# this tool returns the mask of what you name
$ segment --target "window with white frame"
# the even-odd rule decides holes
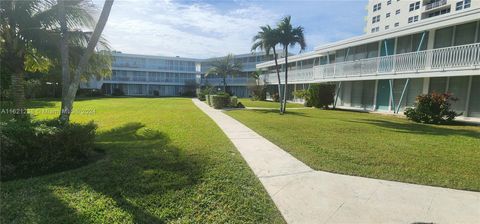
[[[471,4],[471,0],[462,0],[464,1],[460,1],[456,3],[456,11],[468,8],[470,8]]]
[[[400,26],[399,25],[399,22],[397,22],[393,25],[396,27]]]
[[[372,17],[372,24],[375,23],[380,22],[380,15]]]
[[[420,7],[420,1],[414,3],[411,3],[409,6],[409,11],[413,11],[419,9]]]
[[[389,18],[390,17],[390,13],[386,13],[386,18]]]
[[[379,31],[379,27],[375,27],[371,29],[371,33],[374,33]]]
[[[419,18],[418,14],[417,16],[413,16],[408,18],[408,23],[410,23],[417,22]]]
[[[390,5],[391,4],[391,0],[388,0],[387,3],[387,5]]]
[[[397,10],[396,11],[396,15],[400,14],[400,9],[399,9]]]
[[[390,28],[388,24],[386,27],[385,25],[385,30],[388,30]]]
[[[381,3],[377,3],[379,4],[375,4],[373,7],[373,10],[374,12],[380,10],[381,8]]]

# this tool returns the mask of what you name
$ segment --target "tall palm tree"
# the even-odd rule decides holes
[[[254,36],[252,41],[253,43],[251,50],[256,52],[256,49],[260,49],[261,51],[265,51],[266,55],[270,55],[270,51],[272,49],[275,63],[275,68],[277,76],[278,82],[278,86],[277,84],[278,89],[279,99],[283,99],[282,98],[281,83],[280,73],[278,63],[278,56],[276,52],[276,47],[279,43],[279,33],[277,29],[273,29],[268,25],[260,27],[261,31],[260,31]],[[283,105],[282,101],[280,100],[280,111],[282,111]]]
[[[0,21],[0,30],[2,50],[1,55],[2,67],[8,67],[6,68],[11,78],[11,87],[14,106],[21,111],[25,110],[24,83],[24,78],[25,72],[29,69],[25,65],[28,58],[42,58],[46,56],[51,59],[58,55],[59,29],[58,10],[58,2],[53,0],[2,0],[0,3],[1,20]],[[73,0],[68,2],[68,7],[65,8],[66,21],[70,26],[83,27],[88,27],[93,19],[89,12],[89,3],[85,0]],[[24,116],[20,113],[19,118]]]
[[[279,42],[283,47],[285,55],[284,57],[285,61],[285,76],[283,102],[283,107],[281,111],[282,115],[286,110],[288,83],[288,47],[294,47],[298,44],[300,47],[300,51],[304,51],[306,47],[306,44],[304,36],[304,28],[301,26],[293,27],[291,23],[291,16],[287,16],[282,19],[278,25],[279,37]]]
[[[73,108],[73,103],[76,96],[76,93],[79,87],[82,74],[88,69],[88,64],[101,37],[101,35],[107,22],[114,0],[106,0],[99,18],[94,30],[89,39],[85,50],[73,72],[73,77],[70,77],[64,91],[62,89],[62,100],[60,121],[64,122],[68,122]],[[62,66],[68,66],[68,57],[68,52],[65,52],[68,48],[67,44],[69,40],[65,38],[65,31],[68,30],[66,19],[67,19],[63,11],[66,10],[65,4],[60,4],[59,14],[60,26],[62,33],[61,50],[62,48]],[[62,75],[62,77],[67,77],[68,74]],[[69,70],[62,68],[63,72]],[[59,0],[64,1],[66,0]]]
[[[206,76],[212,75],[213,74],[221,76],[223,79],[223,91],[226,92],[227,82],[226,84],[226,79],[228,75],[235,76],[239,75],[241,72],[242,66],[241,62],[237,61],[234,60],[234,54],[230,54],[226,56],[218,59],[214,61],[209,69],[206,74]]]

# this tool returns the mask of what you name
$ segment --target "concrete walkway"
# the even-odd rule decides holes
[[[480,193],[396,182],[336,174],[313,170],[309,167],[239,122],[220,111],[211,108],[201,101],[193,100],[197,106],[215,121],[237,148],[255,174],[259,179],[288,223],[473,223],[480,223]]]

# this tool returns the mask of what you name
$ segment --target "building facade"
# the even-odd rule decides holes
[[[334,106],[341,108],[349,109],[398,113],[409,107],[413,106],[417,95],[432,92],[449,92],[459,99],[453,103],[453,108],[467,119],[473,117],[480,118],[480,8],[471,7],[460,12],[436,17],[426,18],[411,24],[367,34],[315,48],[315,51],[290,57],[288,78],[289,84],[287,96],[293,100],[293,91],[306,88],[312,83],[332,83],[336,85],[335,101]],[[273,61],[257,64],[257,68],[265,70],[267,74],[262,78],[267,85],[277,85],[277,80]],[[274,92],[276,88],[269,88]]]
[[[464,12],[466,10],[480,7],[480,1],[476,0],[398,0],[370,0],[366,8],[367,12],[367,16],[365,18],[366,24],[365,29],[365,33],[373,33],[388,30],[393,28],[405,26],[419,22],[425,19],[429,19],[434,17],[448,15]]]
[[[81,88],[89,88],[102,89],[102,92],[109,95],[119,91],[126,95],[133,96],[173,96],[192,95],[195,91],[196,87],[208,85],[218,88],[223,87],[223,78],[217,75],[205,75],[210,67],[212,62],[219,58],[199,59],[176,57],[152,56],[144,55],[126,54],[118,52],[113,52],[112,75],[108,77],[98,80],[92,79],[87,82],[82,84]],[[270,58],[263,53],[257,53],[255,54],[243,54],[234,56],[234,60],[242,63],[242,70],[241,74],[234,76],[228,75],[226,81],[228,87],[228,91],[240,97],[248,97],[250,94],[248,90],[248,86],[256,81],[249,75],[256,70],[256,64],[269,60]]]

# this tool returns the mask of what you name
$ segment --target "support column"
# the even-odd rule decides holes
[[[395,110],[395,106],[393,92],[393,80],[391,79],[389,80],[390,92],[390,96],[389,111],[392,111],[392,107],[394,111]]]
[[[378,88],[378,82],[379,80],[378,79],[376,80],[375,81],[374,95],[373,102],[373,106],[372,111],[375,111],[376,109],[377,100]]]
[[[411,78],[407,78],[406,82],[403,89],[401,96],[399,100],[399,102],[395,111],[393,112],[396,113],[398,114],[400,108],[406,91],[407,90],[410,79]]]
[[[340,80],[339,84],[335,98],[333,107],[334,109],[336,108],[336,104],[337,104],[340,91],[342,86],[342,82]]]
[[[429,77],[425,77],[423,80],[423,83],[422,94],[428,94],[429,91],[430,79]]]
[[[472,84],[473,76],[469,76],[469,78],[467,90],[466,102],[464,115],[462,116],[467,117],[469,116],[469,108],[471,93]]]

